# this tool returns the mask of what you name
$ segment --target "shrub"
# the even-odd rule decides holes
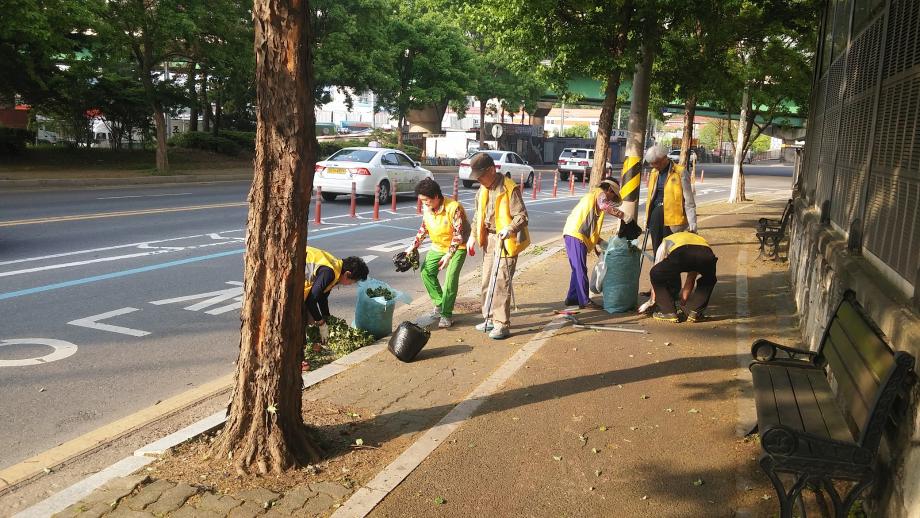
[[[253,131],[233,131],[230,130],[226,131],[220,131],[219,135],[235,142],[242,150],[254,151],[255,139],[256,133]]]
[[[0,127],[0,155],[17,155],[22,153],[25,149],[27,143],[34,140],[35,136],[33,131],[25,129],[10,128]]]
[[[215,136],[209,133],[199,132],[187,132],[174,135],[169,139],[168,144],[171,146],[196,149],[215,152],[233,156],[239,154],[240,150],[240,146],[233,140],[224,136]]]

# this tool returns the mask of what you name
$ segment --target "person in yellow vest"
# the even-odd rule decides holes
[[[656,261],[650,272],[650,277],[653,291],[651,300],[640,308],[640,313],[655,303],[659,309],[652,316],[657,319],[673,322],[680,322],[679,312],[672,289],[674,284],[680,285],[681,273],[687,273],[686,280],[677,295],[689,322],[699,322],[702,318],[717,280],[716,273],[717,258],[709,244],[703,237],[688,231],[672,233],[664,238],[656,253]]]
[[[343,259],[339,259],[328,252],[318,248],[307,246],[306,251],[303,315],[305,324],[318,326],[321,338],[325,342],[328,338],[328,330],[327,321],[330,316],[328,297],[334,287],[351,285],[358,281],[366,280],[369,274],[369,269],[363,259],[354,256]]]
[[[648,196],[646,207],[646,225],[651,236],[653,249],[657,250],[664,238],[671,233],[685,231],[695,232],[697,228],[696,206],[689,171],[669,159],[664,149],[654,145],[645,152],[645,159],[653,168],[649,177]]]
[[[464,209],[457,200],[443,195],[439,184],[432,179],[426,178],[417,185],[415,191],[424,209],[422,222],[413,243],[405,252],[411,253],[418,248],[427,236],[431,239],[432,248],[426,255],[421,271],[421,278],[434,305],[432,320],[438,320],[438,328],[449,328],[452,324],[453,311],[458,289],[460,271],[465,261],[466,253],[464,245],[470,235],[470,225]],[[438,272],[446,269],[443,288],[438,280]]]
[[[521,190],[513,180],[497,173],[493,159],[487,153],[477,153],[470,161],[470,179],[481,183],[476,197],[477,210],[467,247],[468,255],[474,255],[476,245],[483,250],[483,259],[481,291],[484,322],[475,328],[480,331],[488,331],[491,339],[503,339],[510,336],[510,316],[512,289],[512,281],[518,255],[529,245],[528,217]],[[486,307],[486,301],[493,274],[494,253],[501,250],[501,258],[490,309]]]
[[[625,214],[617,208],[622,202],[618,193],[619,185],[613,180],[604,180],[595,188],[590,189],[582,198],[567,218],[563,233],[566,252],[572,270],[569,288],[565,301],[566,306],[577,305],[582,308],[602,309],[592,301],[588,289],[587,255],[589,249],[600,255],[601,231],[606,213],[620,219]]]

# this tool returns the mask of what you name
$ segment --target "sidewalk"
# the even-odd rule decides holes
[[[241,477],[202,458],[208,447],[208,437],[183,446],[147,467],[140,475],[117,480],[57,516],[330,516],[360,516],[371,507],[373,516],[771,516],[778,509],[773,490],[755,463],[760,445],[742,436],[754,421],[747,368],[751,340],[762,337],[794,342],[798,335],[784,264],[756,261],[755,221],[764,214],[780,213],[785,200],[738,205],[701,206],[701,231],[720,258],[717,284],[706,323],[669,324],[634,315],[612,316],[602,312],[582,313],[582,321],[629,324],[648,331],[648,335],[574,329],[555,316],[567,287],[569,268],[564,254],[555,247],[521,259],[533,263],[517,273],[515,286],[519,307],[513,318],[513,337],[501,343],[471,329],[478,320],[478,277],[468,282],[458,304],[455,328],[435,331],[429,344],[414,363],[402,364],[387,353],[378,354],[304,392],[304,415],[322,441],[328,459],[318,465],[276,477]],[[478,256],[467,264],[479,265]]]

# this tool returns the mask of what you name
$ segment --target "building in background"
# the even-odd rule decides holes
[[[816,347],[832,312],[846,289],[851,289],[898,350],[905,350],[920,359],[920,17],[916,0],[830,0],[825,3],[811,97],[804,154],[796,169],[795,211],[789,255],[791,273],[804,336],[810,347]],[[894,518],[916,516],[920,510],[920,430],[916,388],[911,396],[914,400],[900,402],[899,428],[886,430],[878,476],[866,499],[869,514]]]

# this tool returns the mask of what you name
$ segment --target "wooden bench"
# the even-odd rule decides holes
[[[763,452],[758,462],[773,484],[779,497],[781,518],[792,517],[792,508],[797,499],[804,510],[801,492],[808,486],[823,501],[822,490],[831,498],[836,518],[844,518],[859,495],[875,478],[875,459],[886,423],[891,419],[894,400],[905,392],[914,379],[914,357],[904,352],[893,352],[884,335],[858,303],[853,292],[848,290],[828,325],[817,351],[808,351],[785,346],[761,339],[751,345],[754,361],[750,364],[761,444]],[[779,474],[791,475],[793,480],[787,490]],[[834,485],[835,481],[850,487],[841,494]]]
[[[780,219],[760,218],[758,222],[758,227],[756,235],[760,243],[760,253],[758,258],[763,256],[768,243],[772,244],[769,256],[774,259],[778,259],[779,244],[785,236],[787,227],[793,212],[793,200],[789,199]]]

